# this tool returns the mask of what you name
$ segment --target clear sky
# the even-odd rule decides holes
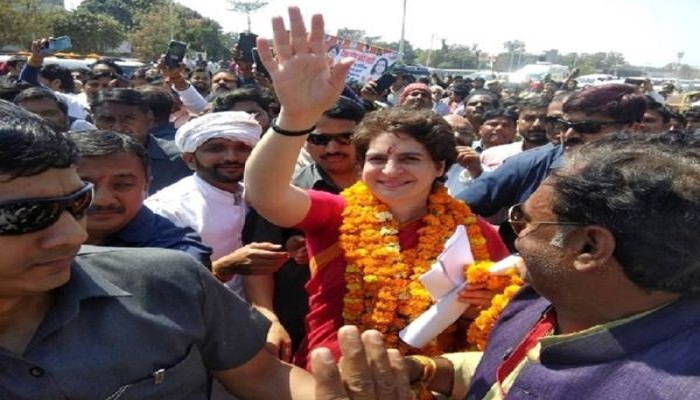
[[[450,44],[478,44],[480,49],[494,53],[503,52],[503,42],[516,39],[525,42],[527,52],[536,53],[557,48],[561,53],[611,51],[621,52],[629,63],[641,66],[660,66],[677,61],[677,52],[684,52],[683,63],[700,67],[700,46],[695,32],[700,14],[700,0],[588,0],[575,5],[570,1],[543,0],[406,0],[406,25],[405,38],[415,47],[426,49],[438,47],[443,37]],[[323,13],[327,32],[333,34],[339,28],[362,29],[369,36],[380,36],[385,41],[398,41],[401,33],[402,0],[269,0],[269,4],[252,16],[252,32],[270,37],[270,17],[276,15],[286,15],[287,5],[298,5],[307,18],[313,13]],[[246,17],[228,10],[227,0],[176,0],[177,2],[219,22],[226,31],[242,31],[246,29]],[[77,5],[80,0],[66,0],[67,5]]]

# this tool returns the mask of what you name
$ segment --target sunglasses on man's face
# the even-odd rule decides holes
[[[578,222],[564,221],[534,221],[523,211],[523,203],[519,203],[511,207],[508,212],[508,221],[517,237],[529,225],[534,225],[536,230],[536,226],[545,225],[566,225],[581,226],[586,224]]]
[[[76,220],[82,219],[91,203],[93,198],[93,184],[86,181],[78,191],[65,196],[27,199],[0,203],[0,235],[16,235],[30,233],[45,229],[56,223],[60,218],[64,211],[68,211]]]
[[[351,140],[354,134],[355,133],[349,132],[345,133],[335,134],[330,134],[312,133],[307,137],[307,141],[312,144],[322,146],[328,145],[331,141],[335,141],[337,143],[341,145],[347,145],[351,144]]]
[[[596,134],[601,132],[604,127],[609,126],[620,125],[620,122],[614,121],[609,121],[605,122],[588,120],[589,121],[572,121],[556,117],[547,117],[546,120],[547,124],[555,131],[565,131],[569,129],[572,129],[581,134]]]

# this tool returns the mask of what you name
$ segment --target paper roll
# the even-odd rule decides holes
[[[457,320],[468,308],[469,304],[458,301],[458,293],[466,284],[466,282],[451,291],[447,294],[420,316],[399,332],[399,337],[406,343],[415,348],[421,348],[425,346]]]

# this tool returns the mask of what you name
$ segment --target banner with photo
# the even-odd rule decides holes
[[[347,79],[347,83],[364,83],[370,80],[376,80],[391,67],[398,60],[398,54],[392,50],[375,46],[360,42],[348,40],[331,35],[326,35],[326,43],[328,43],[328,56],[335,62],[346,57],[351,57],[356,60],[349,73]]]

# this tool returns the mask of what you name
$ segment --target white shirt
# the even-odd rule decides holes
[[[75,119],[71,125],[70,124],[69,130],[74,131],[96,130],[98,128],[89,122],[82,119]]]
[[[146,199],[145,204],[156,213],[169,219],[179,226],[185,226],[193,228],[213,250],[211,258],[214,261],[242,247],[242,232],[247,211],[247,207],[242,200],[242,185],[240,185],[240,191],[236,194],[216,188],[199,177],[196,173],[162,189]],[[226,284],[229,288],[243,297],[243,278],[239,275],[234,275],[233,279]]]
[[[207,102],[201,94],[192,85],[188,83],[188,87],[183,91],[176,90],[173,84],[172,88],[178,93],[178,94],[183,105],[186,109],[195,114],[198,114],[204,110],[207,106]]]
[[[493,170],[500,166],[508,158],[523,151],[523,141],[512,142],[512,143],[495,146],[484,150],[480,156],[482,167],[485,170]]]
[[[68,115],[74,118],[81,119],[85,119],[88,115],[87,111],[89,108],[89,104],[87,103],[87,99],[84,94],[83,96],[73,94],[63,93],[56,91],[52,92],[63,101],[68,107]]]

